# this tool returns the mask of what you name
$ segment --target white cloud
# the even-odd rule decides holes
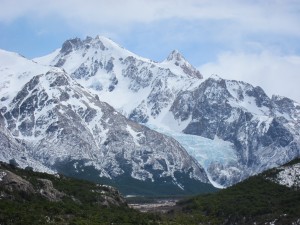
[[[256,86],[261,86],[266,92],[270,96],[274,94],[290,97],[300,103],[300,93],[299,89],[300,79],[300,57],[295,55],[284,56],[268,51],[264,51],[260,53],[253,53],[249,54],[243,53],[226,52],[219,55],[217,61],[213,63],[208,63],[199,67],[199,70],[207,77],[213,74],[217,74],[222,78],[239,80],[248,82]]]
[[[76,23],[104,26],[113,26],[115,29],[140,23],[148,23],[160,20],[167,19],[176,18],[188,20],[227,20],[232,22],[237,27],[245,32],[263,32],[261,31],[284,33],[300,36],[299,16],[300,2],[296,0],[273,0],[259,1],[255,0],[249,1],[230,0],[226,1],[220,0],[123,0],[55,0],[50,1],[46,0],[0,0],[0,21],[5,22],[12,21],[23,16],[40,17],[58,16],[69,24],[76,26]],[[79,26],[79,28],[84,29],[84,27]]]

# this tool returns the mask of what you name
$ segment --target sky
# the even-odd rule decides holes
[[[300,0],[108,0],[0,0],[0,49],[17,52],[28,58],[32,58],[48,54],[60,47],[65,40],[76,37],[84,38],[90,36],[102,35],[110,38],[127,49],[139,55],[157,61],[163,61],[172,50],[176,49],[207,78],[212,74],[218,74],[221,78],[241,80],[263,88],[269,96],[276,94],[289,97],[300,102]]]

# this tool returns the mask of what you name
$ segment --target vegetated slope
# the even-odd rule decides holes
[[[154,221],[160,221],[157,216],[150,214],[143,214],[129,208],[125,200],[115,188],[109,186],[92,183],[86,181],[73,179],[62,176],[34,172],[29,169],[25,170],[17,168],[11,165],[0,163],[0,224],[11,225],[70,224],[155,224]]]
[[[0,207],[0,224],[103,224],[187,224],[191,225],[196,224],[296,224],[300,224],[300,200],[299,185],[299,175],[294,179],[291,188],[277,183],[281,178],[277,176],[284,171],[289,170],[288,176],[293,173],[292,167],[299,168],[300,160],[298,159],[283,167],[272,169],[248,179],[229,188],[213,194],[199,196],[180,202],[175,208],[165,215],[158,214],[142,213],[128,208],[126,202],[116,189],[105,185],[96,184],[80,180],[76,180],[62,176],[33,172],[29,167],[25,170],[14,167],[16,166],[0,163],[0,192],[1,196]]]
[[[51,172],[57,171],[72,176],[97,181],[105,181],[119,187],[123,194],[176,194],[208,192],[215,189],[210,184],[203,168],[185,150],[177,141],[130,120],[126,118],[78,83],[63,70],[55,68],[37,75],[33,72],[24,74],[14,70],[14,66],[18,66],[19,62],[36,72],[41,66],[36,69],[36,64],[31,61],[12,53],[5,52],[3,58],[9,58],[11,63],[7,63],[0,72],[5,79],[0,91],[3,96],[0,103],[0,125],[1,129],[0,136],[1,145],[0,159],[7,162],[13,159],[22,167],[30,166],[37,170]],[[24,85],[10,86],[14,83]]]
[[[221,191],[215,194],[204,195],[195,197],[179,203],[180,210],[170,214],[168,218],[177,223],[190,224],[208,223],[213,224],[300,224],[300,204],[299,175],[294,177],[292,185],[280,185],[280,181],[289,179],[287,177],[294,173],[300,165],[300,159],[296,159],[287,165],[269,170],[260,174],[249,178],[242,182]],[[285,179],[283,179],[282,172],[289,170]]]

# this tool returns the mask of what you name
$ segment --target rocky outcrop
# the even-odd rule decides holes
[[[38,183],[38,185],[34,187],[29,181],[23,178],[8,170],[1,169],[0,172],[0,187],[2,190],[2,196],[5,198],[10,198],[13,196],[14,192],[19,193],[23,196],[27,198],[33,197],[33,195],[39,195],[49,201],[59,201],[66,195],[53,187],[52,181],[45,179],[37,179]]]
[[[47,175],[47,179],[42,177],[46,175],[36,173],[31,170],[25,170],[19,169],[14,166],[0,162],[0,199],[9,200],[13,200],[34,201],[40,198],[52,202],[59,202],[67,200],[71,200],[76,204],[83,204],[87,202],[83,202],[89,200],[88,204],[97,204],[98,206],[111,207],[119,206],[120,207],[127,206],[127,202],[116,188],[107,185],[93,184],[94,183],[87,184],[82,181],[76,180],[75,183],[72,179],[59,175]],[[84,187],[90,189],[86,190],[80,190],[86,194],[82,196],[75,191],[69,191],[74,189],[77,190]],[[60,191],[53,185],[53,181],[62,189],[65,191]],[[90,197],[89,199],[81,198],[86,195],[87,192]]]
[[[7,170],[2,170],[1,168],[0,173],[0,185],[1,189],[7,190],[7,191],[12,193],[12,192],[16,191],[17,192],[22,192],[28,195],[36,194],[33,186],[30,182],[15,174]]]
[[[122,197],[121,193],[115,188],[111,186],[105,185],[101,185],[99,184],[96,186],[101,188],[101,192],[100,193],[104,196],[101,203],[104,206],[112,206],[110,205],[122,206],[127,205],[127,204],[126,200]],[[96,192],[99,192],[99,190],[97,191],[96,189]]]
[[[62,200],[60,199],[66,195],[64,193],[59,191],[53,187],[53,182],[47,179],[41,179],[41,178],[36,180],[40,181],[39,182],[41,186],[39,190],[39,194],[43,197],[50,201],[57,201]]]

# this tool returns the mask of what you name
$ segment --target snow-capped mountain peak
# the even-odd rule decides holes
[[[82,53],[82,57],[87,56],[85,55],[91,56],[102,55],[116,57],[116,59],[118,59],[124,57],[131,56],[140,59],[144,61],[148,61],[150,62],[151,60],[141,57],[130,51],[121,46],[109,38],[102,36],[98,35],[94,38],[88,36],[84,39],[76,38],[70,39],[64,42],[61,49],[60,50],[61,55],[67,55],[71,53],[73,50],[73,52]],[[40,57],[35,60],[40,61]]]
[[[95,41],[99,40],[100,41],[109,49],[114,49],[119,48],[127,51],[126,49],[117,43],[115,42],[111,39],[104,36],[97,35],[94,40]]]
[[[204,78],[203,77],[201,73],[187,61],[183,55],[177,50],[173,50],[168,56],[167,59],[162,62],[161,65],[162,66],[166,68],[168,68],[173,72],[179,74],[186,74],[186,75],[200,79]]]
[[[35,59],[35,61],[48,65],[62,68],[74,78],[82,85],[99,95],[100,99],[111,104],[115,108],[132,119],[139,121],[146,121],[151,118],[156,119],[160,115],[167,112],[173,99],[180,90],[196,86],[202,82],[202,76],[199,71],[186,61],[182,55],[177,51],[173,51],[173,61],[164,61],[160,63],[141,57],[129,51],[107,38],[100,36],[94,38],[88,37],[83,40],[76,38],[68,40],[64,43],[60,51],[47,56]]]
[[[172,51],[169,55],[166,60],[169,61],[176,61],[174,62],[178,61],[176,62],[180,61],[185,60],[185,59],[179,51],[175,49],[175,50]]]
[[[71,49],[76,50],[80,48],[88,48],[92,47],[96,49],[97,48],[99,48],[104,51],[105,50],[120,48],[124,48],[114,42],[110,39],[99,35],[94,38],[88,36],[84,39],[82,40],[79,38],[75,38],[64,41],[61,51],[62,52],[70,53],[66,50]]]

